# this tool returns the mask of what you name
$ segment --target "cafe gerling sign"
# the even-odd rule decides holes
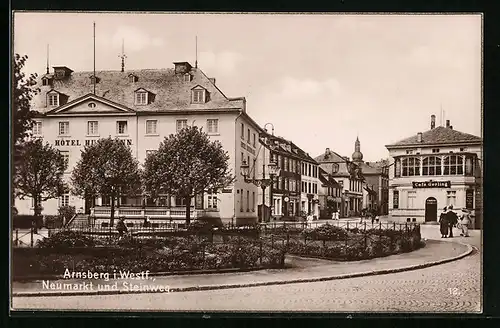
[[[413,183],[412,181],[413,188],[451,188],[451,181],[418,181],[420,182],[415,181]]]

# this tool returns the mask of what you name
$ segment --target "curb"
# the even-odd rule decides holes
[[[327,281],[361,277],[388,274],[416,270],[438,265],[458,260],[470,255],[474,249],[471,245],[460,242],[453,242],[467,247],[467,251],[459,255],[453,257],[421,264],[391,269],[378,270],[353,273],[315,278],[303,278],[281,281],[257,282],[251,283],[219,285],[196,286],[172,288],[168,288],[168,291],[136,290],[127,291],[117,290],[80,292],[82,291],[68,292],[30,292],[12,293],[12,296],[23,297],[63,296],[84,296],[107,295],[139,294],[150,293],[161,293],[182,292],[195,291],[216,290],[240,288],[255,287],[275,285],[280,285],[298,283],[305,283]]]

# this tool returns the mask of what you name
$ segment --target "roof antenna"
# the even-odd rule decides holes
[[[121,55],[120,55],[117,57],[121,58],[121,72],[124,72],[125,61],[125,57],[126,59],[127,57],[124,52],[124,39],[122,39],[122,51]]]
[[[49,74],[49,44],[47,44],[47,57],[46,70],[46,74]]]
[[[97,81],[95,71],[95,20],[93,23],[93,43],[94,49],[93,49],[94,54],[93,59],[93,75],[94,81],[93,86],[93,90],[94,96],[96,93],[96,87]]]
[[[198,63],[197,56],[198,58],[197,43],[197,36],[195,36],[195,68],[198,68]]]

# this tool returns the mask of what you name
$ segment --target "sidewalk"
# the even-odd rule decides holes
[[[425,247],[416,251],[369,260],[345,262],[305,258],[288,255],[286,262],[290,268],[286,269],[251,271],[253,272],[228,273],[199,275],[151,276],[146,280],[119,279],[106,281],[100,280],[67,279],[49,281],[56,284],[79,284],[92,282],[92,288],[85,290],[57,290],[57,287],[51,288],[39,281],[27,282],[13,282],[13,296],[43,296],[74,295],[94,295],[155,292],[164,292],[164,290],[151,291],[161,285],[171,292],[245,287],[331,280],[406,271],[452,261],[466,256],[472,252],[472,247],[461,242],[468,242],[460,238],[456,240],[427,240]],[[97,284],[113,286],[116,282],[116,290],[98,290]],[[131,287],[137,286],[135,290]]]

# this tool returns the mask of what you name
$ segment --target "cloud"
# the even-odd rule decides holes
[[[128,52],[132,51],[132,52],[141,50],[148,47],[160,47],[164,45],[164,41],[162,38],[156,37],[151,36],[142,30],[132,26],[119,26],[116,31],[111,38],[111,44],[115,47],[122,47],[122,40],[125,45],[125,51]]]
[[[460,54],[459,54],[441,49],[437,49],[431,50],[431,48],[427,46],[419,46],[414,48],[413,48],[408,58],[409,62],[418,66],[433,66],[453,68],[458,69],[464,66],[464,62]]]
[[[216,53],[212,52],[199,52],[198,59],[199,67],[205,70],[210,70],[210,74],[214,75],[223,74],[232,74],[245,58],[242,54],[236,52],[226,51],[223,52]]]
[[[340,86],[339,82],[335,79],[331,78],[323,81],[318,81],[310,79],[306,79],[302,80],[291,77],[285,77],[281,82],[281,90],[280,95],[287,98],[301,98],[322,95],[328,95],[334,97],[338,96],[340,93]]]

